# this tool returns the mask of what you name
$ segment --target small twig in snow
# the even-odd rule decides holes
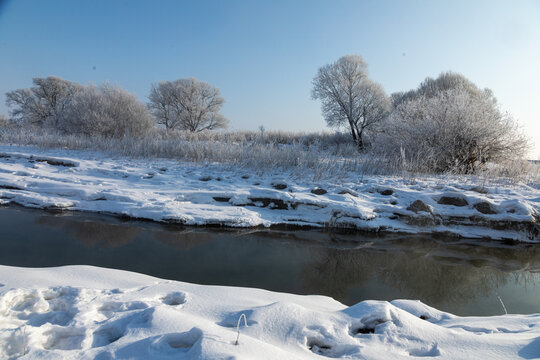
[[[247,326],[247,321],[246,317],[244,313],[242,313],[239,318],[238,320],[237,327],[237,338],[235,342],[235,345],[239,345],[240,327],[240,323],[243,316],[244,319],[244,323],[246,328]]]
[[[27,355],[26,354],[27,346],[26,332],[26,328],[23,324],[22,330],[23,334],[23,356]]]
[[[506,315],[508,314],[507,311],[507,310],[500,296],[498,295],[497,295],[500,302]]]

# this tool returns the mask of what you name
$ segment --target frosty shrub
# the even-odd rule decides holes
[[[511,158],[522,157],[527,149],[527,142],[524,136],[520,133],[516,123],[510,115],[501,111],[490,89],[481,90],[461,75],[453,73],[443,73],[436,79],[427,78],[417,90],[392,95],[394,108],[384,127],[384,133],[378,137],[377,148],[394,157],[401,156],[404,162],[418,166],[420,171],[437,172],[453,171],[462,172],[474,172],[480,165],[490,162],[498,162]]]
[[[330,127],[343,127],[348,128],[354,141],[361,150],[365,145],[365,132],[371,130],[388,115],[390,107],[390,101],[381,85],[370,80],[367,75],[367,65],[361,57],[356,55],[346,55],[333,63],[321,67],[313,80],[312,98],[321,100],[323,116]]]
[[[192,132],[198,132],[226,127],[228,121],[220,112],[225,100],[220,96],[220,90],[207,83],[198,80],[193,78],[184,78],[174,81],[165,81],[153,84],[150,92],[148,105],[152,112],[158,124],[164,125],[166,129],[173,129],[186,130]]]
[[[105,84],[100,86],[87,86],[73,95],[65,105],[63,111],[58,115],[57,128],[66,133],[118,138],[125,136],[138,137],[148,132],[153,126],[152,118],[145,105],[139,102],[135,96],[120,88]]]
[[[15,121],[39,126],[43,125],[48,121],[52,122],[54,126],[60,112],[62,112],[68,100],[76,93],[82,89],[82,85],[59,78],[55,76],[50,76],[46,78],[33,78],[34,87],[27,89],[20,89],[12,91],[6,93],[6,105],[13,108],[11,115]]]

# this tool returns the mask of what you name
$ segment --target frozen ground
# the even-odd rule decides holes
[[[487,317],[459,317],[442,312],[416,301],[407,300],[383,301],[365,301],[349,307],[324,296],[302,296],[255,289],[198,285],[164,280],[130,272],[85,266],[34,269],[0,266],[0,359],[307,359],[341,358],[354,359],[408,359],[422,357],[445,359],[531,359],[540,357],[540,315],[507,315]],[[241,314],[245,314],[246,320],[241,322],[239,344],[235,345],[237,335],[236,328]]]
[[[0,145],[0,203],[16,203],[30,207],[92,211],[119,214],[132,217],[194,225],[214,224],[237,227],[284,225],[324,227],[342,227],[373,231],[393,231],[419,233],[450,233],[470,237],[485,237],[526,241],[540,241],[540,191],[537,185],[494,183],[468,177],[425,177],[410,179],[399,177],[362,176],[352,173],[338,180],[319,182],[311,178],[296,178],[286,173],[255,172],[216,164],[182,163],[171,160],[148,160],[107,157],[101,154],[86,151],[42,150],[30,147]]]

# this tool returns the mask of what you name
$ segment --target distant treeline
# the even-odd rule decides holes
[[[368,77],[367,65],[360,56],[347,55],[333,63],[321,67],[313,80],[312,98],[321,101],[323,116],[329,127],[345,129],[358,152],[369,153],[393,162],[421,164],[424,171],[433,172],[455,171],[460,172],[473,172],[488,162],[500,162],[508,159],[521,158],[526,153],[528,142],[511,116],[501,110],[491,90],[480,88],[460,74],[447,72],[434,79],[428,77],[414,90],[387,95],[382,87]],[[18,126],[23,127],[31,126],[66,134],[115,139],[122,138],[145,138],[157,128],[173,134],[177,131],[199,133],[226,127],[228,121],[220,112],[224,102],[219,89],[207,83],[191,78],[160,82],[152,85],[147,104],[140,103],[135,96],[116,86],[108,85],[83,85],[53,76],[34,79],[32,88],[14,90],[6,93],[6,104],[11,108],[10,117],[0,116],[0,127]]]

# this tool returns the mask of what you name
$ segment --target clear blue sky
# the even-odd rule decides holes
[[[437,76],[441,71],[452,70],[462,73],[480,86],[491,88],[505,109],[514,114],[537,145],[531,156],[540,157],[540,1],[535,0],[361,1],[316,1],[236,1],[232,0],[200,1],[112,1],[0,0],[0,113],[6,113],[3,95],[8,90],[31,86],[31,77],[53,75],[82,83],[107,81],[124,87],[145,102],[152,82],[193,76],[219,87],[227,102],[223,110],[233,129],[256,129],[260,124],[269,129],[314,131],[325,129],[318,102],[310,100],[311,80],[319,67],[346,54],[361,54],[369,64],[371,77],[382,84],[388,93],[414,88],[427,76]]]

